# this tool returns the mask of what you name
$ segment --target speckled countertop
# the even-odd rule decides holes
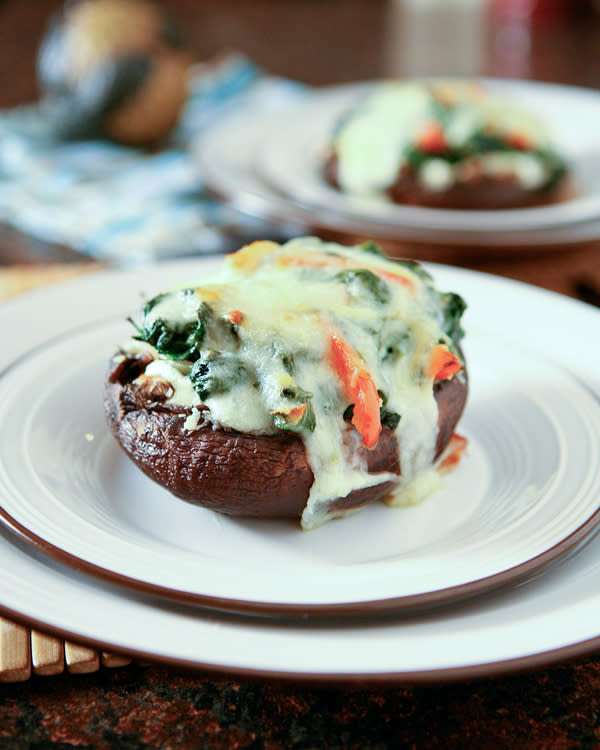
[[[4,750],[65,750],[69,748],[105,750],[159,748],[238,750],[333,750],[344,748],[355,750],[469,748],[532,750],[600,747],[600,656],[540,671],[489,680],[430,687],[365,689],[340,689],[206,679],[157,667],[132,665],[89,675],[33,678],[27,683],[0,686],[0,747]]]

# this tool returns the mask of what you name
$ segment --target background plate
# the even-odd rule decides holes
[[[559,146],[571,163],[580,194],[577,198],[553,206],[505,211],[456,211],[397,205],[381,201],[347,196],[327,184],[321,175],[321,165],[332,130],[339,117],[361,98],[372,84],[356,84],[323,89],[284,109],[233,116],[201,138],[195,146],[198,162],[209,184],[247,212],[280,220],[303,222],[316,227],[389,239],[479,245],[487,247],[518,245],[543,246],[585,241],[600,237],[600,150],[596,135],[600,122],[600,96],[597,92],[565,86],[527,82],[483,79],[490,88],[537,111],[547,120]]]

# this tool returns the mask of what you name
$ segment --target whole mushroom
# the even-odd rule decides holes
[[[149,0],[79,0],[67,3],[51,20],[38,51],[38,78],[43,97],[43,111],[51,120],[58,137],[73,139],[106,138],[129,146],[151,147],[165,140],[176,124],[185,101],[187,76],[192,59],[182,40],[178,27],[159,5]]]

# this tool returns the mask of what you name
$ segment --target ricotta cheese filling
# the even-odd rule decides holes
[[[337,182],[343,191],[357,195],[382,197],[396,181],[404,168],[410,168],[424,188],[434,192],[444,191],[475,176],[510,177],[526,189],[538,189],[550,183],[566,170],[562,160],[554,153],[548,131],[539,117],[509,101],[491,94],[475,83],[438,80],[429,83],[389,81],[378,84],[338,126],[331,149],[337,158]]]
[[[252,434],[274,434],[281,430],[295,432],[302,438],[314,479],[302,519],[304,529],[317,527],[332,517],[331,502],[356,490],[393,480],[398,489],[394,503],[413,502],[436,487],[427,476],[433,460],[438,430],[438,410],[433,387],[437,373],[434,358],[441,353],[451,363],[451,376],[459,377],[462,365],[456,349],[464,303],[456,294],[437,292],[428,274],[417,264],[390,261],[370,244],[346,247],[307,236],[286,243],[256,242],[227,257],[220,272],[198,285],[161,294],[146,303],[137,332],[121,349],[128,355],[145,354],[152,358],[141,377],[158,377],[172,385],[166,402],[190,408],[183,429],[194,430],[207,424]],[[370,474],[367,469],[368,451],[374,448],[383,426],[395,430],[403,477],[388,473]]]

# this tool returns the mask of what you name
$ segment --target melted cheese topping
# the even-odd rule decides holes
[[[487,133],[509,141],[513,138],[526,145],[525,150],[499,151],[492,146],[483,148],[475,157],[456,161],[436,158],[435,147],[427,159],[415,167],[417,176],[423,186],[432,191],[448,190],[454,184],[477,174],[490,176],[509,175],[525,188],[532,189],[541,187],[551,179],[554,167],[538,152],[550,148],[550,138],[543,124],[538,117],[503,99],[491,95],[476,83],[435,81],[426,85],[414,82],[388,81],[375,86],[367,97],[340,124],[333,140],[333,150],[337,157],[337,181],[342,191],[365,196],[382,196],[389,187],[395,183],[402,168],[408,164],[407,154],[411,148],[419,148],[419,140],[425,128],[433,121],[439,127],[445,144],[452,149],[462,149],[476,134]]]
[[[193,430],[207,423],[254,434],[274,434],[280,429],[295,430],[301,437],[315,478],[302,519],[303,528],[311,529],[331,518],[330,502],[355,490],[394,479],[400,492],[406,487],[406,502],[414,502],[416,494],[427,495],[434,486],[424,478],[432,464],[437,436],[438,412],[430,367],[433,347],[453,343],[443,329],[442,295],[434,289],[427,274],[411,264],[399,264],[359,247],[346,247],[312,238],[301,238],[282,245],[258,241],[228,257],[217,275],[194,288],[159,295],[146,306],[140,331],[145,332],[145,343],[134,337],[122,347],[125,353],[150,352],[153,358],[143,374],[167,380],[174,389],[167,402],[191,407],[183,428]],[[403,476],[367,473],[367,428],[354,421],[356,430],[348,430],[349,408],[354,403],[352,420],[360,412],[365,381],[373,382],[379,395],[374,397],[377,420],[382,407],[397,418],[396,433]],[[158,334],[165,329],[185,335],[202,319],[198,348],[175,360]],[[344,354],[340,361],[334,358],[335,341]]]

